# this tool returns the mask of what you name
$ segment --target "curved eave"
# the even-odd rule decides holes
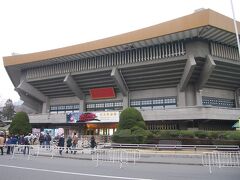
[[[51,50],[33,53],[13,56],[3,57],[4,65],[5,67],[15,65],[37,62],[55,58],[87,52],[121,45],[125,45],[140,41],[154,38],[185,31],[201,27],[208,26],[212,26],[225,31],[232,33],[234,33],[234,28],[232,19],[225,16],[209,9],[206,9],[180,18],[149,27],[127,33],[107,38],[67,47]],[[238,27],[240,30],[240,24],[238,21]]]

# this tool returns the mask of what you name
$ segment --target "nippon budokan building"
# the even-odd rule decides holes
[[[33,114],[29,114],[30,122],[34,128],[42,129],[46,128],[51,129],[63,128],[66,134],[76,131],[80,134],[111,135],[116,129],[120,112],[127,107],[134,107],[140,110],[149,130],[172,130],[176,129],[183,130],[189,129],[204,130],[234,130],[233,126],[237,121],[240,115],[240,62],[233,20],[210,9],[203,9],[186,16],[131,32],[107,38],[72,46],[40,52],[3,57],[5,68],[15,88],[24,104],[34,110]],[[239,30],[240,23],[236,22]]]

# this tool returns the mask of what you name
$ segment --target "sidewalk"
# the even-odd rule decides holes
[[[140,152],[140,159],[136,160],[136,163],[150,163],[169,164],[188,165],[202,165],[202,163],[201,159],[203,151],[163,151],[143,150],[139,150]],[[55,157],[68,158],[77,159],[92,160],[91,150],[89,149],[83,149],[82,152],[78,152],[75,154],[69,154],[63,153],[62,155],[58,154],[58,153],[53,156]]]
[[[144,149],[140,149],[118,148],[114,149],[108,148],[100,148],[98,154],[102,159],[101,155],[105,155],[103,156],[109,160],[103,159],[107,161],[108,161],[112,159],[117,158],[122,160],[122,156],[121,158],[119,154],[113,154],[113,151],[124,150],[124,153],[129,155],[123,157],[123,161],[124,160],[131,163],[131,162],[135,161],[137,163],[144,163],[167,164],[190,165],[202,165],[202,153],[205,152],[211,152],[211,150],[196,150],[198,151],[192,150],[162,150]],[[66,154],[66,149],[62,151],[62,155],[60,155],[59,149],[55,149],[58,147],[56,147],[51,150],[47,148],[40,148],[35,149],[31,148],[32,150],[31,154],[34,156],[40,156],[64,158],[77,159],[92,160],[93,157],[91,153],[96,151],[94,150],[93,152],[90,148],[76,149],[77,150],[76,154],[67,153]],[[17,156],[22,155],[23,151],[19,150],[20,147],[15,147],[15,152]],[[140,156],[140,158],[135,158],[135,154],[134,157],[134,161],[133,159],[133,152],[135,152],[137,157]],[[108,150],[113,150],[109,154],[105,154],[103,153],[108,151],[110,151]],[[101,152],[103,154],[99,154]],[[134,151],[131,153],[129,152]]]

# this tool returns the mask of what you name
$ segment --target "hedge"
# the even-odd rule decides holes
[[[152,131],[153,135],[155,138],[166,139],[186,138],[192,138],[209,139],[228,140],[240,140],[240,131],[200,131],[182,130],[161,130],[159,131]]]

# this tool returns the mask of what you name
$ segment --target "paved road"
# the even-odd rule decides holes
[[[124,164],[121,169],[118,163],[104,163],[96,167],[96,162],[89,160],[62,158],[56,157],[52,159],[48,157],[33,157],[29,160],[25,157],[21,155],[11,159],[11,156],[3,155],[5,156],[0,156],[0,180],[46,180],[50,179],[63,180],[67,180],[84,179],[82,180],[119,179],[134,180],[139,179],[180,180],[228,180],[239,180],[240,174],[239,168],[213,168],[213,173],[210,175],[208,168],[196,165],[182,165],[150,163],[138,163],[135,165],[131,163],[127,164]]]

